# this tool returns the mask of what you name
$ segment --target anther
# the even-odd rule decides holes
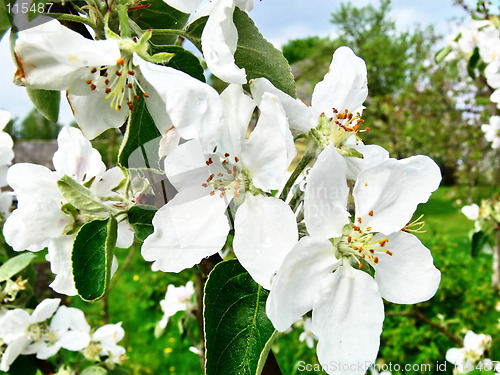
[[[132,76],[135,75],[135,71],[131,70],[128,70],[128,74]]]
[[[230,156],[230,154],[229,153],[225,153],[224,155],[226,158]]]
[[[93,74],[97,72],[97,68],[94,67],[91,71],[92,75]]]
[[[86,84],[89,85],[92,83],[92,80],[90,79],[86,81]]]
[[[373,210],[372,210],[370,211],[369,211],[368,215],[371,216],[375,215],[374,214]]]
[[[111,88],[106,88],[105,91],[106,94],[108,94],[112,91]]]
[[[98,87],[94,84],[90,84],[92,85],[90,87],[92,91],[93,91]]]
[[[124,66],[125,62],[126,61],[122,58],[118,58],[120,59],[117,59],[116,64],[123,66]]]

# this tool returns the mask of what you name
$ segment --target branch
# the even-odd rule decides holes
[[[427,324],[435,329],[456,343],[459,347],[463,347],[463,339],[462,339],[446,329],[446,328],[438,324],[431,321],[428,317],[424,315],[416,305],[413,305],[412,312],[389,312],[385,314],[388,316],[400,316],[411,317],[421,321]]]

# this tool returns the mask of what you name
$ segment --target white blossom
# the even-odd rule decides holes
[[[261,113],[256,126],[247,140],[246,134],[255,104],[251,98],[245,95],[240,85],[230,85],[221,95],[221,105],[224,109],[223,122],[217,133],[217,153],[207,153],[203,143],[195,139],[182,144],[166,157],[164,163],[166,175],[179,193],[157,212],[153,220],[154,233],[147,238],[142,247],[142,254],[145,259],[153,262],[153,269],[168,272],[177,272],[190,267],[223,248],[230,226],[225,212],[232,201],[236,205],[234,217],[235,236],[233,241],[235,253],[241,263],[255,280],[263,286],[269,288],[271,278],[284,257],[298,237],[295,216],[287,204],[273,196],[269,196],[270,192],[281,188],[288,167],[296,152],[284,111],[274,95],[265,93],[259,107]],[[206,128],[207,132],[216,131],[212,128]]]
[[[323,152],[331,155],[321,155],[309,175],[305,195],[305,210],[310,210],[315,214],[304,217],[309,236],[303,237],[286,257],[273,282],[267,305],[267,313],[277,331],[284,331],[304,314],[312,310],[313,333],[318,337],[317,355],[320,363],[340,362],[348,364],[374,362],[378,351],[384,313],[382,298],[394,303],[411,304],[428,300],[436,291],[440,281],[440,272],[434,267],[431,254],[413,234],[406,232],[412,228],[408,223],[418,204],[427,201],[432,191],[437,189],[441,178],[439,168],[430,158],[417,156],[401,160],[389,159],[359,173],[354,187],[355,215],[352,222],[346,209],[348,197],[346,164],[331,144]],[[358,372],[344,372],[331,369],[330,374],[363,374],[362,369]],[[368,272],[372,269],[376,272],[373,278]]]
[[[82,134],[77,128],[64,127],[58,137],[58,150],[53,156],[54,171],[39,165],[24,163],[16,164],[10,167],[7,178],[9,184],[13,189],[19,205],[5,222],[3,231],[6,241],[17,251],[29,250],[38,251],[48,246],[48,259],[51,263],[51,269],[57,276],[50,286],[59,293],[75,296],[76,292],[73,282],[70,254],[76,234],[66,234],[74,225],[74,218],[62,210],[62,206],[68,203],[57,186],[57,181],[66,174],[78,183],[90,185],[90,190],[98,197],[119,197],[118,193],[113,190],[125,177],[118,166],[107,171],[99,153]],[[121,224],[119,234],[119,243],[126,248],[132,244],[127,225]],[[115,209],[113,201],[106,201],[103,205],[103,212],[94,214],[105,218]],[[125,244],[124,238],[129,240]]]
[[[173,316],[180,311],[188,311],[194,307],[193,298],[195,293],[193,281],[188,281],[187,285],[177,287],[171,284],[167,288],[166,294],[164,299],[160,301],[160,305],[162,310],[164,314],[159,324],[161,329],[165,329],[167,325],[169,318]]]
[[[202,51],[208,67],[213,74],[225,82],[237,84],[244,84],[247,82],[245,69],[239,67],[235,64],[234,55],[237,46],[238,36],[238,32],[233,21],[233,14],[236,7],[249,11],[253,8],[253,0],[215,0],[208,2],[201,0],[192,0],[188,1],[178,0],[163,0],[169,5],[186,13],[194,13],[192,21],[204,16],[209,15],[201,36]]]

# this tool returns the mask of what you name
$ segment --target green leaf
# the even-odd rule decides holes
[[[10,367],[8,374],[13,375],[35,375],[37,372],[37,360],[35,355],[23,355],[17,357]]]
[[[265,39],[246,12],[245,12],[236,7],[233,19],[238,32],[238,38],[237,49],[235,53],[235,63],[241,68],[245,68],[249,80],[254,78],[265,77],[279,89],[295,98],[296,94],[295,81],[288,62],[281,52]],[[208,17],[202,17],[191,24],[186,31],[186,37],[191,41],[201,50],[201,34],[206,23]]]
[[[274,338],[274,328],[267,316],[265,310],[266,302],[269,292],[259,286],[236,260],[229,260],[218,264],[211,272],[205,285],[204,310],[206,345],[206,375],[231,374],[259,374],[266,359],[271,344]]]
[[[483,231],[478,231],[473,233],[471,241],[471,257],[475,257],[480,253],[484,246],[488,243],[489,239],[489,237],[487,233]]]
[[[468,74],[469,74],[471,78],[475,79],[476,78],[476,74],[475,70],[480,60],[479,48],[477,47],[476,47],[470,59],[469,60],[467,67]]]
[[[3,0],[1,1],[0,2],[0,40],[1,40],[11,26],[11,23],[10,16],[5,5],[5,3],[10,3],[12,2],[7,2],[7,0]]]
[[[30,99],[37,110],[46,118],[54,123],[58,121],[59,114],[60,100],[61,96],[60,91],[53,91],[37,89],[33,89],[27,88],[27,92]]]
[[[104,368],[100,366],[94,365],[86,368],[81,372],[81,375],[107,375],[108,373],[108,371]]]
[[[159,158],[158,151],[161,134],[157,128],[147,108],[145,101],[149,99],[141,98],[135,102],[135,107],[129,119],[126,133],[118,156],[118,160],[121,165],[126,168],[148,168],[159,169]]]
[[[7,280],[21,271],[29,265],[34,258],[36,258],[36,255],[30,252],[26,252],[9,259],[5,263],[0,266],[0,282]]]
[[[162,29],[166,28],[171,29],[182,29],[185,25],[190,15],[181,12],[167,5],[165,1],[161,0],[150,0],[139,3],[145,5],[151,4],[148,7],[134,10],[130,12],[130,19],[136,20],[137,25],[141,27],[143,30],[154,29]],[[156,35],[151,38],[150,42],[159,45],[175,44],[177,37],[175,36],[160,36]]]
[[[85,212],[96,213],[108,212],[113,209],[104,204],[94,193],[84,186],[80,184],[67,175],[65,175],[57,181],[58,188],[66,200],[74,207]]]
[[[168,66],[184,72],[197,79],[203,82],[205,82],[204,70],[201,64],[199,59],[192,53],[188,51],[181,47],[172,45],[167,45],[165,46],[155,46],[151,49],[153,53],[173,53],[176,55],[164,66]]]
[[[142,206],[132,206],[128,212],[128,220],[131,226],[133,227],[136,237],[143,241],[151,234],[153,233],[154,229],[152,224],[152,220],[157,210],[155,206],[144,205]]]
[[[105,294],[109,285],[113,251],[116,244],[117,234],[117,222],[112,216],[108,219],[91,221],[83,226],[79,231],[73,244],[72,257],[73,276],[76,288],[81,298],[87,301],[95,301],[101,299]]]

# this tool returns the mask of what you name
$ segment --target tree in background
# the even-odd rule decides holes
[[[418,26],[411,30],[398,31],[394,20],[389,17],[391,1],[382,0],[378,8],[372,5],[357,7],[351,4],[344,4],[332,15],[331,22],[336,27],[337,38],[310,37],[292,41],[283,47],[284,54],[291,64],[298,83],[298,93],[304,99],[309,101],[314,85],[322,78],[320,72],[327,68],[332,51],[342,45],[350,46],[358,55],[363,56],[367,64],[370,94],[363,117],[375,131],[367,132],[363,137],[366,143],[376,143],[382,145],[399,158],[418,153],[431,155],[439,164],[443,172],[445,184],[457,182],[471,186],[490,183],[499,177],[496,173],[491,171],[491,166],[499,162],[498,155],[492,155],[480,129],[481,120],[475,98],[468,95],[475,84],[470,78],[457,79],[459,71],[443,65],[438,66],[433,59],[434,47],[441,39],[431,27],[424,29]],[[479,90],[476,96],[483,96]],[[486,152],[490,156],[483,159]]]

